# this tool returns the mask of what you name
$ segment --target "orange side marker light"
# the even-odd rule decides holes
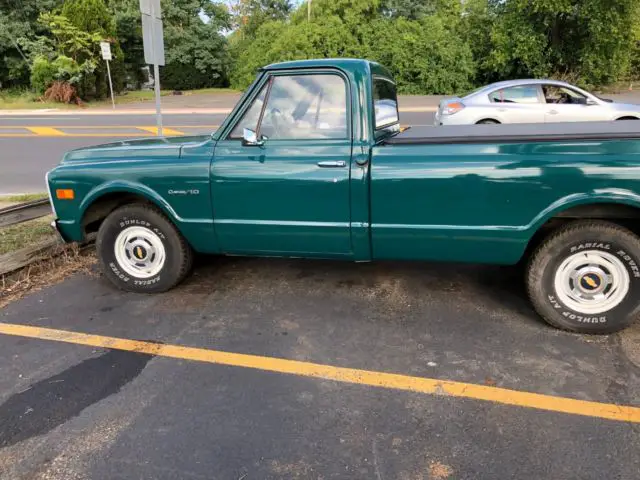
[[[62,200],[73,200],[74,198],[74,190],[72,189],[57,189],[56,192],[56,198]]]

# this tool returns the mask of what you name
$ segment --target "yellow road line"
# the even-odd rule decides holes
[[[36,134],[40,136],[64,136],[67,134],[57,129],[50,127],[24,127],[27,129]]]
[[[269,357],[235,353],[183,346],[156,343],[15,324],[0,323],[0,334],[9,335],[136,352],[172,358],[232,366],[330,380],[347,383],[415,392],[433,395],[441,395],[487,401],[502,404],[626,422],[640,423],[640,407],[624,406],[566,398],[474,384],[380,372],[347,368]]]
[[[166,127],[163,127],[163,135],[184,135],[184,132],[183,132]],[[158,127],[152,126],[154,127],[135,127],[135,128],[152,133],[157,135],[158,131]]]

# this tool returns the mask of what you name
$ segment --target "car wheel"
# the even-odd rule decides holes
[[[550,324],[561,329],[580,333],[601,334],[616,332],[630,325],[636,318],[640,310],[640,239],[627,229],[612,223],[599,221],[579,221],[570,224],[551,235],[533,254],[527,269],[527,287],[529,296],[537,312]]]
[[[100,264],[105,276],[118,287],[127,291],[142,293],[154,293],[169,290],[183,280],[190,270],[193,259],[193,252],[177,229],[161,211],[150,205],[135,204],[118,208],[107,217],[100,227],[96,241],[96,248]]]
[[[476,123],[477,124],[482,125],[480,124],[488,125],[492,125],[501,124],[498,121],[490,119],[483,119],[485,120],[481,120]]]

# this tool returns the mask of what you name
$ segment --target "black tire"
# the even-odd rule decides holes
[[[481,125],[496,125],[501,123],[497,121],[490,119],[485,119],[477,122],[476,124]]]
[[[139,204],[133,204],[118,208],[105,219],[98,232],[96,242],[96,248],[99,260],[103,273],[114,285],[123,290],[139,293],[154,293],[166,291],[172,288],[182,281],[190,271],[193,261],[193,253],[190,247],[177,229],[161,211],[151,205]],[[116,248],[116,241],[120,233],[131,227],[140,227],[144,230],[148,230],[150,237],[163,244],[165,256],[164,262],[159,262],[160,270],[150,278],[137,277],[126,270],[118,260],[115,252]],[[141,252],[150,259],[154,258],[153,248],[145,249],[148,244],[143,244]],[[132,258],[129,253],[127,258]]]
[[[614,333],[632,324],[640,311],[640,238],[619,225],[603,221],[577,221],[569,224],[550,235],[539,247],[532,256],[527,269],[527,288],[530,299],[539,315],[550,324],[557,328],[578,333],[597,334]],[[628,273],[629,281],[619,282],[618,287],[608,286],[601,293],[616,291],[623,284],[628,284],[628,291],[618,304],[612,306],[609,310],[595,313],[586,313],[573,309],[563,301],[563,296],[558,294],[555,284],[556,273],[564,261],[572,257],[580,260],[575,254],[588,251],[594,253],[596,258],[606,255],[611,260],[603,262],[604,268],[600,272],[606,274],[608,267],[612,269],[609,273],[615,272],[615,265]],[[581,275],[570,281],[569,285],[587,290],[602,288],[602,283],[607,281],[602,275],[589,273],[586,266],[580,266]],[[611,275],[617,279],[621,276]]]

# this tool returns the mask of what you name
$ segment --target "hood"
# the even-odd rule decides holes
[[[199,135],[201,136],[175,137],[156,137],[122,141],[71,150],[63,157],[62,164],[79,162],[106,161],[130,161],[139,158],[180,158],[181,150],[185,145],[194,145],[205,142],[211,139],[211,135]]]

